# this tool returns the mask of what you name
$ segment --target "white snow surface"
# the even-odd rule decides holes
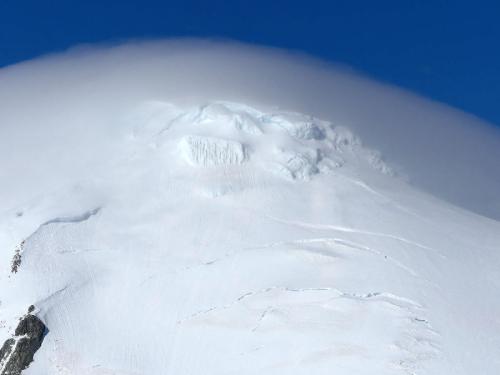
[[[56,150],[47,148],[39,160],[30,160],[21,147],[12,155],[0,150],[1,158],[10,162],[3,170],[0,191],[0,340],[10,337],[18,319],[32,303],[49,330],[26,375],[273,374],[363,374],[494,375],[500,373],[500,223],[442,201],[407,184],[382,159],[379,153],[363,146],[362,140],[334,119],[320,119],[304,114],[216,100],[188,106],[155,100],[145,100],[125,110],[113,131],[88,125],[93,137],[80,136],[81,145],[59,142]],[[11,261],[17,250],[22,260],[17,273],[11,273]],[[65,127],[51,136],[67,138]]]

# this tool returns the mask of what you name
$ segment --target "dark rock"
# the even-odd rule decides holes
[[[3,368],[3,364],[4,360],[12,350],[12,346],[14,345],[16,341],[12,338],[11,338],[7,340],[6,340],[2,347],[0,349],[0,368]]]
[[[14,255],[11,262],[11,273],[17,273],[22,261],[22,251],[23,251],[26,240],[24,240],[16,247]]]
[[[22,258],[19,250],[17,248],[11,262],[11,273],[17,273],[22,261]]]
[[[0,375],[20,375],[22,371],[28,367],[33,360],[34,354],[40,347],[44,338],[46,327],[42,321],[37,317],[29,313],[19,320],[20,321],[15,331],[14,338],[7,339],[0,350]],[[30,306],[29,312],[34,311],[34,307]]]

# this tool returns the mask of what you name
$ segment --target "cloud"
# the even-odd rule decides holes
[[[141,41],[115,46],[87,46],[75,48],[62,54],[49,56],[0,69],[0,173],[6,196],[15,199],[30,197],[39,189],[52,187],[47,167],[69,180],[83,170],[99,169],[98,150],[112,153],[115,145],[108,141],[119,134],[120,122],[128,109],[145,100],[161,100],[190,104],[211,100],[239,101],[258,106],[275,107],[308,113],[351,128],[368,147],[379,150],[389,163],[397,166],[413,185],[462,207],[493,218],[500,219],[500,130],[471,115],[425,99],[398,88],[374,81],[345,67],[332,65],[298,53],[231,42],[183,39],[149,42]]]

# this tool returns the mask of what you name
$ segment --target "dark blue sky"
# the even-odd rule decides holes
[[[201,1],[53,0],[0,0],[0,66],[5,66],[43,54],[63,50],[75,44],[138,38],[184,36],[219,37],[300,50],[325,59],[346,64],[372,77],[395,84],[475,114],[500,126],[500,1],[448,1],[436,0],[406,1],[354,1],[280,1]]]

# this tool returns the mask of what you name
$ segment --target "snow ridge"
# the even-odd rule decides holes
[[[287,180],[309,180],[315,175],[328,173],[347,164],[351,166],[362,165],[388,175],[393,175],[393,171],[382,159],[380,153],[364,147],[360,139],[344,126],[335,125],[330,122],[299,113],[275,110],[271,111],[261,111],[244,104],[222,101],[218,101],[199,106],[181,109],[170,103],[153,102],[142,106],[135,118],[148,119],[134,129],[135,137],[146,139],[157,147],[167,144],[171,146],[172,139],[176,139],[183,159],[189,166],[206,167],[220,167],[247,164],[248,168],[256,168],[267,171]]]

